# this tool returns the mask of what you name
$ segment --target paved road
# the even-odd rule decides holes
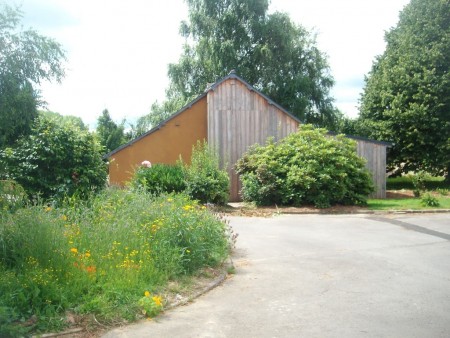
[[[272,218],[231,218],[231,224],[239,234],[238,247],[234,258],[237,272],[231,279],[189,305],[177,308],[159,317],[157,321],[141,323],[108,332],[105,337],[332,337],[450,337],[450,214],[427,215],[285,215]]]

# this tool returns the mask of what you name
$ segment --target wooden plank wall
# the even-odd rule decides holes
[[[255,143],[264,144],[269,136],[273,136],[277,140],[285,137],[291,133],[296,131],[298,127],[298,122],[275,106],[271,104],[263,97],[257,93],[248,89],[246,85],[235,79],[228,79],[209,92],[207,96],[207,114],[208,126],[207,131],[209,144],[218,150],[221,161],[227,165],[227,170],[230,176],[231,185],[230,194],[230,201],[236,201],[240,200],[239,192],[241,188],[241,183],[233,168],[238,159],[242,156],[249,147]]]
[[[386,198],[386,146],[367,141],[361,140],[357,140],[357,154],[367,160],[366,166],[372,174],[373,181],[375,186],[375,192],[369,196],[372,198]]]

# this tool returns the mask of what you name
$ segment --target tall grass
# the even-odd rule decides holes
[[[56,209],[44,206],[37,206],[21,209],[14,213],[2,213],[0,221],[0,336],[23,334],[31,330],[37,332],[56,330],[65,325],[64,316],[65,311],[95,314],[97,319],[106,322],[122,319],[132,320],[138,317],[144,293],[157,294],[168,280],[181,275],[191,274],[201,267],[218,265],[227,255],[229,247],[226,225],[204,208],[183,195],[170,195],[154,198],[145,193],[120,190],[108,190],[86,202],[70,201],[63,207]],[[17,325],[34,318],[33,326]]]

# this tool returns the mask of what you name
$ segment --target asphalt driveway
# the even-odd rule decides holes
[[[234,261],[238,272],[220,286],[186,306],[174,309],[152,321],[112,330],[104,337],[450,337],[450,214],[407,215],[284,215],[271,218],[231,218],[231,224],[239,235]]]

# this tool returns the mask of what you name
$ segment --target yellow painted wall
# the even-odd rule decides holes
[[[199,140],[207,140],[207,100],[205,96],[188,108],[170,120],[159,129],[145,136],[126,147],[115,153],[109,159],[109,174],[110,184],[123,186],[126,182],[130,180],[136,167],[146,160],[152,163],[157,163],[174,164],[178,160],[181,154],[184,162],[189,162],[192,151],[192,146]]]

